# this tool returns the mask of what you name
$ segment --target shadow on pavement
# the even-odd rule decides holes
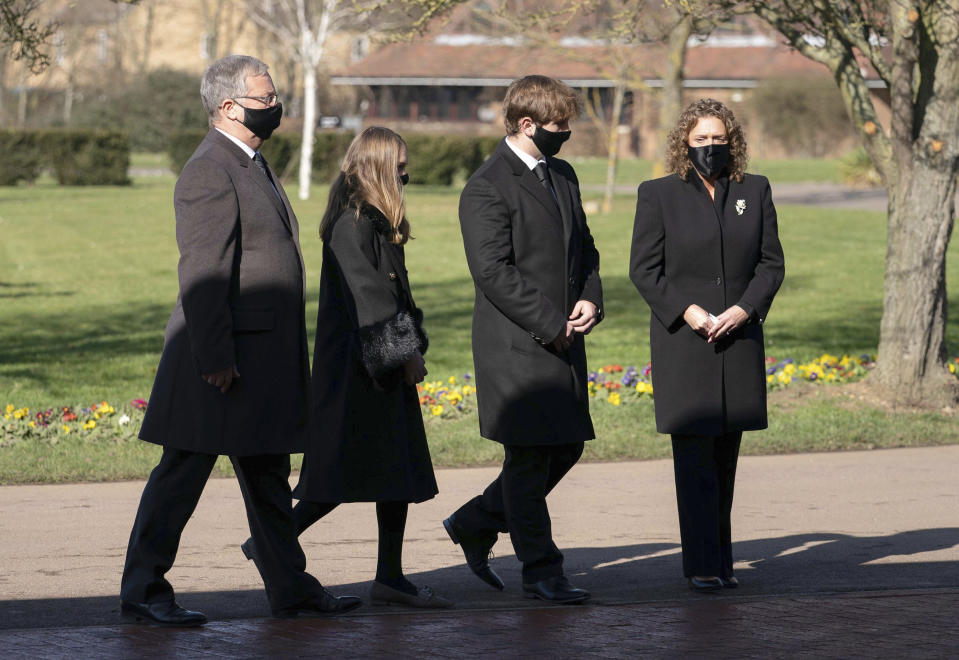
[[[743,585],[735,592],[722,592],[728,598],[866,591],[950,588],[959,587],[959,562],[924,558],[922,554],[959,546],[959,528],[936,528],[903,532],[887,536],[860,537],[834,533],[792,535],[734,543],[737,575]],[[679,548],[670,542],[595,548],[575,548],[564,550],[567,573],[575,584],[593,591],[593,605],[673,601],[700,601],[711,598],[688,592],[682,575]],[[119,621],[119,596],[0,601],[0,630],[111,625]],[[514,610],[542,605],[521,596],[519,565],[511,555],[496,558],[493,565],[508,584],[502,593],[485,586],[462,565],[408,575],[417,585],[430,585],[439,593],[456,601],[460,610]],[[204,611],[213,620],[262,618],[270,615],[266,599],[261,590],[183,592],[177,596],[183,606]],[[369,582],[332,586],[333,593],[366,596]],[[366,605],[355,614],[370,615],[402,612],[399,608]],[[322,577],[322,561],[313,556],[310,570]],[[500,538],[499,550],[508,549],[508,540]]]

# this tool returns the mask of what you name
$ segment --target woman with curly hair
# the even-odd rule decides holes
[[[369,594],[373,602],[431,608],[452,607],[452,603],[434,593],[429,587],[418,588],[402,574],[402,552],[408,505],[434,498],[437,490],[416,388],[427,374],[423,357],[428,347],[420,310],[414,305],[405,265],[404,246],[411,234],[405,211],[403,187],[408,180],[406,143],[396,132],[375,125],[364,130],[352,141],[331,191],[319,232],[324,244],[311,387],[310,438],[294,497],[300,500],[292,511],[298,535],[343,502],[376,502],[379,539],[376,575]],[[242,546],[247,558],[258,560],[251,538]]]
[[[667,160],[668,176],[639,185],[630,261],[630,278],[651,309],[650,338],[657,431],[671,434],[684,570],[691,590],[712,591],[739,585],[733,573],[730,517],[737,460],[743,431],[767,428],[763,335],[762,325],[784,276],[784,260],[768,179],[745,172],[748,151],[742,129],[729,108],[714,99],[699,99],[685,108],[668,137]]]

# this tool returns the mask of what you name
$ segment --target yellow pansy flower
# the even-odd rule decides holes
[[[611,392],[608,397],[608,402],[615,406],[619,406],[621,403],[621,395],[617,392]]]
[[[442,415],[443,411],[443,407],[440,405],[435,405],[431,407],[431,414],[434,416],[438,416]]]

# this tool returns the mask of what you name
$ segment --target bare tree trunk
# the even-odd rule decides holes
[[[619,151],[619,119],[622,111],[625,94],[625,85],[619,80],[615,87],[612,108],[612,115],[609,119],[609,129],[607,135],[607,172],[604,197],[601,208],[603,214],[611,211],[614,193]]]
[[[72,75],[69,75],[64,92],[64,100],[62,118],[64,125],[69,126],[72,120],[72,109],[74,98],[75,87]]]
[[[688,41],[692,33],[692,18],[687,15],[677,22],[669,34],[667,55],[662,80],[663,84],[659,110],[656,151],[660,159],[656,166],[657,174],[664,174],[666,140],[668,133],[676,122],[683,108],[683,92],[685,57]]]
[[[943,365],[947,357],[945,340],[946,320],[946,253],[953,225],[956,170],[931,169],[921,158],[917,158],[890,190],[883,314],[881,322],[877,367],[874,377],[889,393],[895,402],[910,404],[952,405],[959,401],[959,383],[944,370]]]
[[[25,126],[26,122],[28,91],[26,84],[22,84],[18,90],[17,123],[16,122],[17,127],[22,128]]]
[[[317,78],[315,68],[304,62],[303,72],[304,82],[304,103],[301,151],[299,173],[299,199],[304,200],[310,199],[310,183],[312,168],[312,159],[317,110],[316,105],[316,92]]]
[[[151,2],[146,4],[145,8],[146,12],[141,55],[138,61],[138,73],[143,74],[147,71],[150,57],[152,42],[152,34],[154,26],[155,10],[155,5]]]

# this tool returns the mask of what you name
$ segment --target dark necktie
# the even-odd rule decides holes
[[[558,200],[550,180],[548,166],[545,161],[540,161],[533,169],[533,171],[543,187],[548,191],[550,195],[558,205]]]
[[[271,186],[278,198],[282,200],[270,174],[265,159],[259,151],[256,151],[253,157],[253,162],[256,166],[264,175],[271,184]]]

